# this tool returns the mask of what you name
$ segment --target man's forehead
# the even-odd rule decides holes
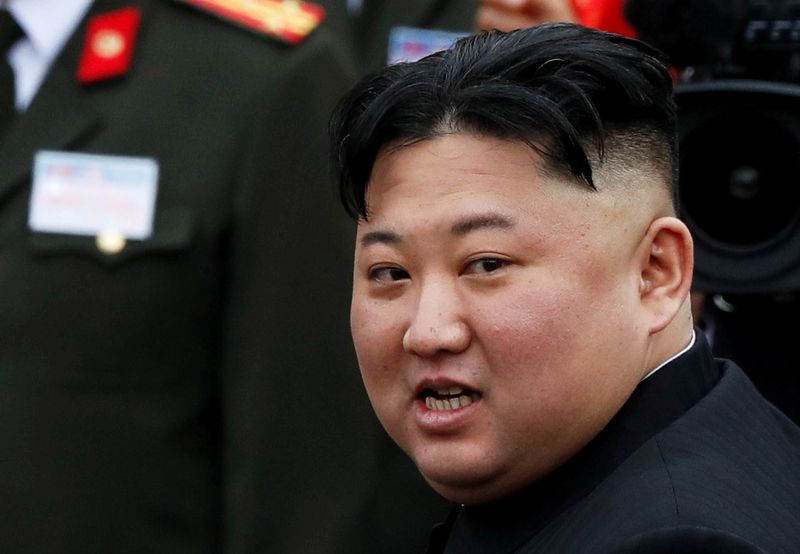
[[[472,185],[478,185],[494,180],[520,179],[534,186],[544,175],[542,158],[525,142],[468,133],[447,133],[416,141],[395,142],[383,147],[377,155],[365,193],[367,203],[398,185],[426,182],[428,189],[420,192],[431,192],[430,187],[436,187],[435,192],[443,194],[470,191]]]
[[[536,145],[519,139],[505,138],[489,134],[465,130],[455,130],[446,132],[432,133],[429,137],[419,138],[409,138],[397,139],[384,144],[379,149],[375,159],[375,163],[401,154],[405,151],[416,147],[436,145],[455,140],[466,143],[468,142],[478,144],[483,151],[490,152],[506,152],[523,153],[527,158],[528,163],[536,167],[544,167],[545,163],[541,155],[540,149]],[[463,158],[463,152],[457,150],[447,151],[443,149],[435,149],[434,155],[442,159],[451,159],[469,162],[471,158]]]
[[[543,238],[547,233],[557,233],[565,225],[578,226],[597,236],[604,235],[602,241],[621,240],[621,235],[640,235],[653,220],[663,213],[669,197],[664,188],[647,180],[654,178],[645,172],[629,171],[621,164],[612,166],[607,159],[596,174],[598,187],[594,189],[569,175],[548,171],[541,155],[525,142],[467,133],[453,133],[383,149],[376,162],[366,195],[368,218],[359,225],[359,245],[398,244],[407,236],[420,236],[432,232],[455,236],[479,229],[507,229],[518,222],[526,231]]]
[[[469,133],[452,133],[410,143],[394,144],[381,151],[375,163],[365,196],[369,219],[386,213],[388,208],[397,217],[398,206],[406,211],[436,205],[442,212],[449,212],[452,204],[470,210],[492,208],[498,211],[509,210],[539,209],[539,204],[550,205],[557,201],[584,205],[586,196],[599,196],[590,187],[571,176],[555,172],[545,165],[544,159],[534,148],[525,142]],[[473,195],[479,205],[469,207]]]
[[[487,210],[454,218],[452,222],[443,222],[449,234],[456,238],[462,237],[481,230],[499,230],[510,229],[516,226],[517,222],[515,217],[498,212]],[[379,224],[375,225],[361,225],[359,235],[359,245],[364,248],[376,244],[399,245],[406,239],[403,233],[388,227],[383,227]]]

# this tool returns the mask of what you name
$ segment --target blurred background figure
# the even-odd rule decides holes
[[[496,29],[507,31],[550,22],[575,22],[594,28],[635,37],[635,32],[623,15],[622,8],[624,0],[481,0],[479,9],[476,15],[476,25],[478,29]]]
[[[349,44],[361,72],[377,69],[387,64],[392,55],[391,49],[393,29],[412,29],[421,31],[417,41],[420,55],[429,53],[426,47],[433,43],[439,44],[442,34],[446,37],[453,33],[463,35],[474,31],[474,19],[479,0],[409,0],[400,2],[395,0],[322,0],[322,4],[332,14],[334,25]],[[450,44],[445,42],[445,48]]]
[[[571,0],[481,0],[480,6],[476,15],[476,26],[480,29],[496,29],[504,31],[530,27],[538,24],[550,22],[576,22],[578,18]]]
[[[359,60],[365,69],[373,69],[385,64],[389,58],[391,44],[388,39],[393,28],[402,27],[422,28],[434,30],[468,33],[473,31],[472,18],[477,6],[477,0],[411,0],[400,2],[393,0],[363,0],[363,6],[356,19],[356,35],[358,39],[356,50],[360,56]]]
[[[344,540],[363,506],[375,467],[370,458],[377,428],[362,390],[348,330],[351,230],[332,193],[327,168],[326,124],[333,105],[355,74],[344,47],[329,32],[317,5],[268,1],[259,3],[146,0],[10,0],[0,3],[0,409],[0,551],[5,553],[130,552],[207,553],[359,552]]]

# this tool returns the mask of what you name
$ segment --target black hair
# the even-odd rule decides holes
[[[676,108],[672,96],[672,80],[659,52],[641,41],[572,24],[552,24],[509,32],[490,31],[461,39],[453,47],[415,62],[392,65],[364,78],[341,100],[332,117],[330,129],[333,167],[343,205],[352,216],[367,219],[366,191],[375,160],[382,147],[405,145],[446,133],[463,132],[525,142],[543,156],[548,169],[571,176],[595,189],[587,146],[595,147],[596,159],[603,160],[607,140],[630,145],[634,156],[645,157],[662,171],[674,192],[677,176]]]

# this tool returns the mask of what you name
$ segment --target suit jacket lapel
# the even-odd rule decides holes
[[[30,173],[35,153],[41,149],[64,150],[75,145],[80,139],[94,133],[99,126],[100,118],[75,82],[74,68],[58,60],[52,68],[45,82],[27,111],[17,119],[8,131],[0,152],[0,199],[25,181]]]
[[[0,201],[29,180],[35,153],[42,149],[57,150],[77,149],[102,128],[103,122],[100,114],[94,107],[88,91],[93,86],[108,86],[112,83],[83,86],[77,83],[76,74],[83,46],[86,25],[84,20],[78,27],[54,63],[40,89],[26,112],[16,119],[9,129],[0,147]],[[125,6],[137,5],[144,13],[148,0],[97,0],[90,9],[87,18]]]

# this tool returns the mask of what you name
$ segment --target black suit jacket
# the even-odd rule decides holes
[[[75,80],[87,23],[83,22],[60,55],[28,110],[13,123],[0,148],[0,553],[79,553],[330,552],[349,549],[340,543],[359,506],[374,466],[367,460],[377,428],[362,389],[349,337],[348,315],[352,226],[339,206],[328,179],[326,126],[332,105],[351,83],[352,66],[324,25],[296,47],[249,32],[180,3],[163,0],[97,0],[88,17],[125,6],[139,6],[143,16],[130,71],[123,77],[82,86]],[[90,237],[31,232],[27,225],[33,155],[41,149],[153,157],[160,166],[154,233],[148,240],[130,241],[119,254],[105,255]]]
[[[454,514],[448,526],[437,530],[432,548],[449,553],[552,552],[566,553],[651,552],[797,552],[800,547],[800,430],[761,396],[737,366],[728,361],[714,360],[701,336],[691,350],[640,384],[621,411],[591,443],[563,466],[518,495],[495,504],[463,508]]]

